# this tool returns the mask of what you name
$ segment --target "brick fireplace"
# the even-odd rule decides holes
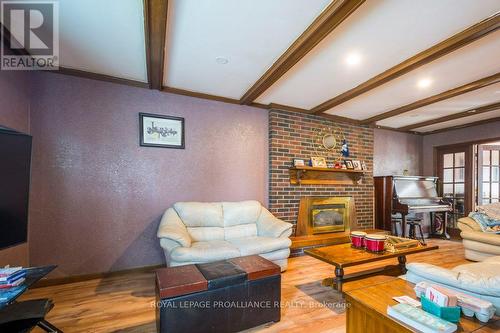
[[[356,208],[355,213],[357,220],[353,228],[366,229],[373,228],[373,129],[368,127],[341,123],[335,123],[329,119],[317,116],[276,110],[272,110],[269,114],[270,161],[269,206],[272,213],[283,220],[297,225],[300,201],[304,197],[350,197],[354,199]],[[316,129],[325,126],[340,127],[349,145],[350,155],[349,159],[357,159],[365,162],[368,170],[362,178],[360,184],[340,185],[320,185],[290,184],[289,169],[294,158],[298,158],[307,160],[312,156],[319,156],[314,146],[316,133]],[[339,153],[329,155],[323,154],[329,164],[339,159]]]

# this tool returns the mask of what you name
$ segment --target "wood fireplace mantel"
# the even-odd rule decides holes
[[[293,167],[289,169],[290,175],[290,183],[296,185],[319,185],[323,184],[328,185],[353,185],[360,184],[365,171],[359,170],[340,169],[330,168],[324,168],[304,166]]]

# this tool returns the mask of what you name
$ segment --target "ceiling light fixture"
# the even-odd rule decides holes
[[[346,63],[351,66],[353,66],[358,65],[361,61],[362,59],[360,54],[356,53],[350,53],[346,58]]]
[[[432,80],[428,78],[425,78],[418,81],[417,86],[422,89],[429,87],[432,83]]]
[[[228,63],[230,61],[226,58],[222,57],[218,57],[215,59],[217,64],[221,64],[223,65]]]

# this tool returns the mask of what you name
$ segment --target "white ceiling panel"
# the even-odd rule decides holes
[[[169,11],[167,27],[164,84],[169,87],[238,99],[249,89],[312,22],[330,2],[330,0],[175,0],[169,2]]]
[[[500,9],[499,0],[483,0],[479,1],[461,0],[369,0],[362,5],[314,49],[256,101],[267,104],[272,102],[309,109],[358,85],[420,52],[488,17]],[[351,66],[346,63],[352,59],[359,64]],[[349,59],[350,54],[355,57]]]
[[[60,66],[75,69],[143,82],[147,82],[147,67],[145,47],[144,16],[143,0],[59,0],[60,24]]]
[[[462,118],[446,122],[431,125],[419,128],[414,131],[420,132],[428,132],[447,128],[456,126],[465,125],[475,122],[479,121],[484,120],[500,117],[500,110],[495,110],[497,111],[493,111],[480,114]]]
[[[500,62],[498,58],[500,51],[500,30],[449,54],[374,89],[325,112],[357,119],[365,119],[440,93],[500,72]],[[430,85],[424,88],[418,88],[419,81],[430,79]]]
[[[376,123],[379,125],[388,127],[397,128],[435,119],[469,110],[481,106],[500,102],[500,82],[477,90],[435,103],[414,110],[400,115],[382,120]]]

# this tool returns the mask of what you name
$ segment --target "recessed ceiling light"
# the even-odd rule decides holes
[[[216,63],[221,64],[226,64],[230,61],[226,58],[222,57],[218,57],[214,60],[216,60]]]
[[[432,80],[428,78],[423,78],[425,79],[420,79],[417,84],[418,87],[423,89],[428,87],[432,84]]]
[[[361,62],[362,59],[360,54],[356,53],[352,53],[348,55],[345,60],[347,64],[352,66],[357,65]]]

